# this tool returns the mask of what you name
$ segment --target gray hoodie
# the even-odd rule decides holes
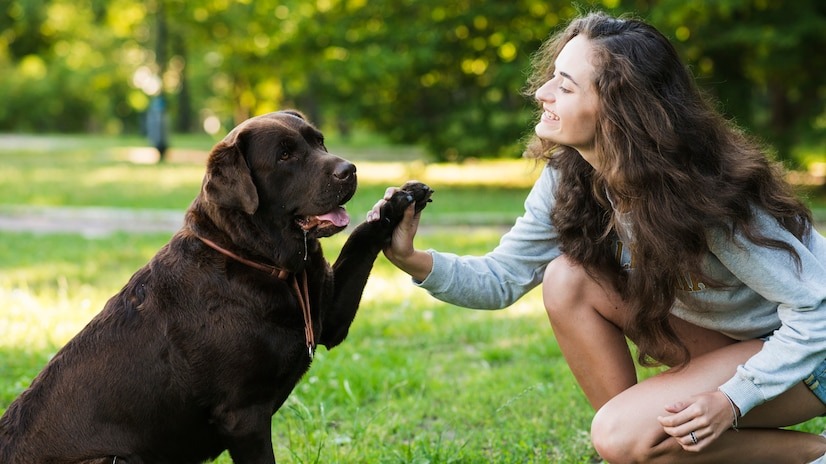
[[[791,244],[801,257],[800,270],[788,252],[757,246],[738,233],[730,240],[725,231],[711,230],[707,234],[710,251],[703,262],[705,274],[725,286],[712,288],[688,279],[672,310],[674,315],[696,325],[718,331],[740,341],[769,335],[761,350],[737,369],[736,375],[719,387],[738,407],[742,414],[786,391],[810,375],[826,357],[826,239],[814,230],[802,243],[762,210],[755,210],[755,220],[763,235]],[[510,305],[542,281],[546,265],[560,254],[558,237],[550,218],[555,202],[555,171],[546,166],[526,199],[524,213],[493,251],[483,256],[462,256],[429,250],[433,258],[433,271],[423,282],[414,282],[440,300],[460,306],[478,309],[500,309]]]

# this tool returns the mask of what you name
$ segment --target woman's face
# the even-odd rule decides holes
[[[555,75],[537,90],[535,96],[544,110],[534,130],[539,138],[561,145],[569,146],[580,152],[584,159],[594,166],[596,161],[594,153],[595,125],[598,106],[598,98],[593,83],[596,70],[591,63],[592,46],[589,40],[581,36],[575,36],[561,50],[555,63]]]

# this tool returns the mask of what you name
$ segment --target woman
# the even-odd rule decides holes
[[[701,95],[668,39],[643,21],[617,19],[597,12],[577,19],[540,48],[528,88],[540,105],[541,115],[527,153],[548,163],[526,200],[525,212],[492,252],[480,257],[416,250],[413,243],[419,220],[411,208],[385,251],[387,258],[438,299],[469,308],[503,308],[542,282],[543,299],[555,336],[581,388],[596,411],[591,431],[594,448],[610,463],[633,462],[789,463],[826,462],[826,437],[780,429],[826,413],[826,240],[812,228],[811,214],[759,148],[717,114]],[[636,344],[640,362],[670,366],[668,371],[638,383],[626,336]]]

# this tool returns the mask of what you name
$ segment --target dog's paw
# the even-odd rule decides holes
[[[412,196],[413,200],[416,204],[415,209],[417,213],[422,211],[428,203],[432,202],[431,196],[435,191],[425,184],[417,181],[408,181],[401,187],[400,191],[405,192]]]
[[[434,192],[430,187],[423,183],[416,181],[409,181],[400,188],[381,206],[380,211],[381,222],[394,227],[401,221],[405,211],[411,204],[415,203],[415,210],[417,213],[423,210],[427,204],[432,201],[431,196]]]

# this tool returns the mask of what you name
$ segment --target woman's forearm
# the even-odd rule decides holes
[[[403,257],[389,253],[387,249],[384,254],[390,262],[417,281],[424,281],[431,272],[433,268],[433,257],[428,253],[423,251],[415,250],[410,254]]]

